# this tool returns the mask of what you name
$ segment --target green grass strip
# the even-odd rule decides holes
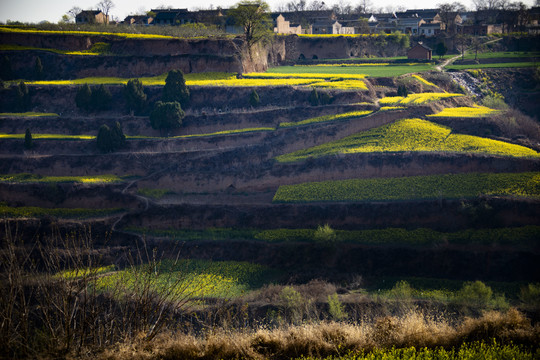
[[[97,137],[93,135],[76,135],[54,134],[32,134],[32,139],[34,140],[38,139],[53,140],[93,140]],[[0,139],[24,139],[25,134],[10,134],[0,133]]]
[[[4,44],[0,44],[0,51],[45,51],[63,55],[91,56],[102,55],[98,52],[94,52],[90,50],[82,51],[73,51],[61,50],[49,48],[41,48],[24,46]]]
[[[97,209],[81,208],[53,208],[31,207],[10,207],[4,203],[0,203],[0,217],[15,218],[38,218],[48,216],[59,218],[65,218],[82,219],[100,217],[113,215],[123,211],[121,208]]]
[[[0,175],[0,182],[27,183],[61,183],[65,182],[84,183],[116,183],[125,181],[124,179],[115,175],[86,176],[43,176],[35,174],[23,173],[11,174]]]
[[[514,62],[512,63],[496,63],[482,64],[460,65],[450,65],[446,67],[446,69],[455,70],[480,69],[491,68],[515,68],[532,67],[536,67],[539,65],[535,62]]]
[[[351,74],[362,74],[369,77],[393,77],[411,73],[416,73],[433,70],[433,66],[429,64],[400,64],[398,65],[363,66],[349,66],[345,67],[331,66],[281,66],[268,69],[267,73],[294,74],[308,74],[312,73],[319,74],[332,74],[337,76]]]
[[[31,112],[26,112],[22,113],[0,113],[0,117],[58,117],[59,115],[55,113],[51,113]]]
[[[539,153],[532,149],[522,146],[504,142],[475,136],[459,134],[453,134],[450,128],[420,119],[404,119],[397,122],[352,135],[342,139],[317,146],[278,156],[274,158],[279,162],[290,162],[301,161],[311,157],[320,157],[341,154],[384,152],[440,152],[463,153],[477,153],[501,156],[522,157],[540,157]]]
[[[419,176],[394,178],[356,179],[305,183],[293,185],[283,185],[279,187],[272,202],[287,203],[328,202],[365,201],[389,201],[435,199],[473,198],[483,195],[500,195],[536,198],[540,197],[540,172],[529,172],[527,173],[478,173]]]
[[[352,119],[366,116],[373,113],[373,111],[355,111],[351,112],[333,115],[328,115],[307,119],[297,122],[286,122],[280,123],[280,127],[292,127],[318,123],[342,120]]]

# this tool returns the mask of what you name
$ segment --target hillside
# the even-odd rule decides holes
[[[121,39],[83,37],[70,35],[8,36],[0,30],[0,57],[9,59],[17,76],[2,84],[0,103],[0,214],[7,231],[2,235],[5,245],[20,235],[22,248],[59,235],[90,234],[99,266],[98,289],[106,289],[124,276],[133,258],[162,257],[165,274],[193,274],[201,288],[191,292],[192,328],[203,327],[205,311],[225,299],[249,303],[252,322],[268,320],[278,300],[262,300],[272,287],[286,285],[306,286],[320,280],[339,286],[312,304],[327,312],[327,295],[335,294],[350,309],[360,303],[356,296],[374,296],[376,289],[390,290],[401,279],[427,291],[444,291],[450,283],[455,294],[468,281],[488,281],[500,296],[525,309],[518,288],[540,281],[536,266],[540,260],[540,125],[534,117],[539,82],[520,80],[537,76],[536,67],[455,70],[467,78],[477,78],[483,93],[475,97],[432,63],[404,63],[402,59],[325,61],[329,54],[319,54],[314,61],[298,61],[297,55],[332,39],[303,40],[283,38],[264,54],[263,64],[247,64],[239,51],[241,40]],[[190,96],[180,128],[153,129],[150,119],[154,104],[162,99],[168,70],[182,69]],[[425,298],[413,295],[425,308],[443,307],[457,317],[480,312],[479,306],[462,305],[453,296]],[[77,103],[78,93],[85,83],[96,94],[102,84],[110,94],[110,106],[85,112]],[[107,153],[99,149],[96,140],[102,124],[114,129],[118,121],[126,138],[124,145]],[[146,97],[146,107],[138,113],[129,109],[124,85],[132,78],[140,78]],[[49,50],[86,51],[99,42],[110,42],[110,53],[93,56],[58,54]],[[366,40],[339,38],[332,46],[367,47]],[[43,75],[38,80],[32,70],[38,56],[43,65]],[[171,264],[179,247],[185,271]],[[510,82],[521,87],[518,96],[503,85]],[[29,91],[24,97],[19,84],[23,79]],[[31,147],[24,141],[27,128],[31,134]],[[537,319],[537,308],[527,310]],[[249,102],[255,91],[259,101]],[[235,302],[228,311],[239,311]],[[327,47],[337,58],[342,55]],[[153,254],[140,255],[152,248]]]

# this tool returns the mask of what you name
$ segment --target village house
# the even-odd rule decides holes
[[[274,32],[280,34],[294,34],[298,35],[302,34],[302,26],[297,24],[295,24],[291,26],[290,21],[286,21],[283,15],[280,14],[276,19],[276,25],[274,28]]]
[[[416,45],[407,51],[407,55],[408,59],[421,60],[432,60],[432,49],[420,42]]]
[[[124,19],[123,23],[127,25],[151,25],[154,19],[152,17],[145,15],[129,15]]]
[[[99,10],[85,10],[76,15],[75,20],[76,24],[109,24],[109,17]]]

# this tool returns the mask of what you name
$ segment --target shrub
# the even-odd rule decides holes
[[[535,284],[529,284],[525,287],[522,287],[519,298],[523,303],[526,307],[539,308],[540,306],[540,282]]]
[[[480,281],[476,281],[474,282],[468,282],[463,285],[462,289],[458,292],[457,297],[458,302],[468,304],[473,306],[484,307],[489,303],[492,298],[493,293],[491,288]]]
[[[91,110],[98,111],[102,111],[107,110],[111,108],[112,100],[112,96],[109,90],[102,84],[98,88],[91,91]]]
[[[161,130],[168,129],[177,128],[181,126],[183,118],[185,114],[181,107],[180,103],[176,102],[164,102],[159,101],[155,105],[150,117],[151,124],[152,128]]]
[[[492,95],[488,95],[484,97],[482,101],[482,105],[493,109],[503,110],[508,109],[508,105],[505,102],[503,97],[502,96]]]
[[[168,73],[163,90],[163,94],[162,98],[165,103],[170,102],[177,102],[182,106],[180,107],[186,108],[189,103],[190,95],[189,89],[187,87],[185,82],[184,75],[181,70],[173,70]]]
[[[92,92],[88,84],[83,84],[85,85],[80,86],[77,88],[77,92],[75,98],[76,106],[80,109],[87,112],[90,111],[91,107],[92,99]]]
[[[314,87],[310,94],[308,99],[309,103],[313,106],[315,106],[319,105],[319,96],[317,91]]]
[[[27,150],[30,150],[33,146],[32,140],[32,136],[30,130],[27,128],[25,132],[24,144],[24,148]]]
[[[345,310],[344,306],[340,301],[336,292],[333,294],[328,296],[328,298],[329,312],[332,318],[339,321],[339,320],[343,320],[347,318],[348,316],[347,312]]]
[[[319,96],[319,101],[321,105],[326,105],[330,104],[333,100],[333,98],[326,92],[321,92]]]
[[[16,92],[16,107],[21,111],[28,111],[31,105],[31,101],[29,91],[27,86],[22,80],[18,85],[15,90]]]
[[[143,113],[146,106],[147,96],[144,92],[143,86],[142,82],[138,79],[130,79],[124,87],[124,95],[128,111],[133,112],[136,114],[140,114]]]
[[[36,57],[34,67],[34,79],[39,80],[41,80],[43,77],[43,68],[41,60],[39,57]]]
[[[322,243],[331,243],[335,242],[337,238],[336,233],[328,224],[323,225],[325,226],[318,226],[317,230],[315,232],[314,236],[316,241]]]
[[[259,104],[260,103],[260,99],[258,93],[254,90],[253,89],[250,95],[249,102],[252,107],[257,107]]]
[[[112,128],[110,128],[106,125],[102,125],[99,129],[98,134],[96,138],[97,146],[102,152],[111,152],[125,145],[125,136],[123,133],[120,123],[116,122],[115,126]]]
[[[406,97],[408,96],[408,91],[405,85],[401,85],[399,86],[398,87],[397,96]]]
[[[401,280],[395,284],[393,288],[389,291],[388,295],[393,298],[397,300],[404,301],[411,300],[412,298],[413,293],[413,289],[407,281]]]

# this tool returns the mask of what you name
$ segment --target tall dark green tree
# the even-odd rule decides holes
[[[447,48],[444,42],[440,42],[436,45],[435,50],[435,54],[439,56],[440,60],[446,54],[448,49]]]
[[[98,149],[103,152],[112,152],[118,149],[123,147],[125,144],[125,137],[120,123],[116,122],[115,126],[111,128],[107,125],[103,125],[99,128],[97,138],[96,136],[96,141]]]
[[[153,110],[150,115],[150,119],[152,128],[161,130],[162,131],[170,129],[179,128],[182,124],[182,120],[185,114],[181,107],[180,103],[176,102],[164,102],[158,101],[155,105]]]
[[[183,72],[180,70],[171,70],[168,74],[166,79],[162,97],[163,102],[178,102],[182,108],[186,108],[188,106],[190,98],[190,93],[188,88],[186,85]]]
[[[317,90],[314,88],[313,88],[310,94],[308,99],[309,103],[313,106],[315,106],[319,105],[319,96]]]
[[[36,57],[34,67],[34,78],[37,80],[41,80],[43,77],[43,68],[42,63],[40,57]]]
[[[95,111],[102,111],[111,109],[112,100],[112,96],[109,90],[102,84],[98,87],[93,89],[91,95],[91,109]]]
[[[138,79],[130,79],[124,87],[124,96],[126,101],[126,105],[129,111],[139,115],[144,112],[146,106],[147,96],[144,92],[143,86],[142,82]]]
[[[27,150],[30,150],[33,146],[32,134],[31,133],[29,128],[27,128],[25,132],[24,144],[24,148]]]
[[[87,112],[91,110],[92,96],[92,92],[88,84],[83,84],[85,85],[80,86],[77,88],[77,92],[75,98],[76,106],[80,109]]]
[[[16,92],[16,106],[18,110],[23,112],[29,110],[31,106],[31,102],[29,90],[26,84],[22,81],[18,84],[18,85],[15,90]]]
[[[258,93],[254,90],[253,89],[250,95],[249,102],[252,107],[257,107],[260,103],[260,99]]]

